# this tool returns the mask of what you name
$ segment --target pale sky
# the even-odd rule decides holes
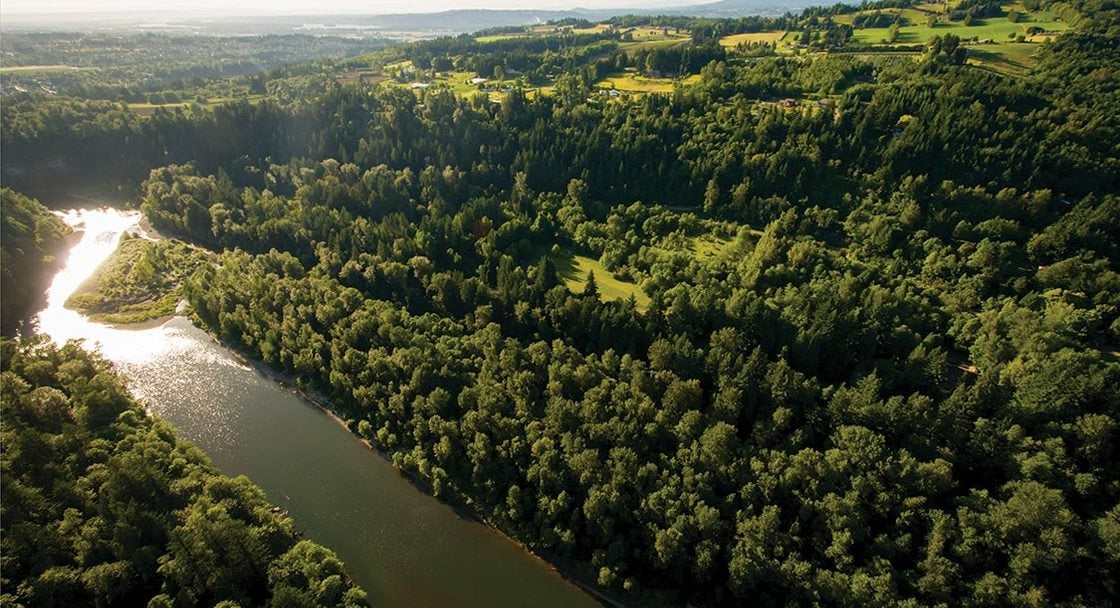
[[[12,14],[21,13],[107,13],[140,11],[179,12],[185,15],[196,14],[224,15],[265,14],[274,15],[297,14],[369,14],[434,12],[461,8],[524,9],[620,8],[678,6],[707,3],[714,0],[567,0],[446,0],[194,0],[0,0],[0,12]]]

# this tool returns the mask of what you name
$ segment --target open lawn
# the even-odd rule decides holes
[[[585,256],[575,255],[566,255],[557,261],[557,267],[568,288],[575,293],[582,293],[586,286],[589,274],[593,272],[602,300],[608,301],[628,299],[632,294],[635,298],[638,310],[643,311],[647,309],[651,300],[637,284],[616,279],[613,275],[596,260]]]
[[[604,89],[615,89],[622,91],[641,93],[671,93],[678,84],[687,86],[693,84],[699,80],[699,75],[691,75],[683,79],[655,78],[645,77],[631,71],[610,75],[596,83],[596,87]]]
[[[727,48],[734,48],[743,43],[754,43],[761,42],[774,43],[783,39],[786,35],[786,31],[777,31],[736,34],[724,37],[720,39],[720,44]]]

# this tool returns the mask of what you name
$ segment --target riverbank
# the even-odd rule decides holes
[[[206,332],[214,343],[228,352],[240,363],[261,377],[292,393],[327,416],[335,423],[347,431],[349,435],[386,462],[416,489],[438,500],[449,507],[462,519],[480,524],[546,567],[568,583],[578,588],[591,597],[599,604],[608,608],[627,608],[627,605],[597,589],[590,575],[577,573],[582,564],[536,553],[525,544],[476,512],[474,502],[467,496],[456,489],[437,495],[433,492],[430,484],[416,472],[401,468],[388,453],[366,438],[359,435],[350,423],[335,409],[330,405],[331,400],[315,390],[301,386],[293,377],[275,369],[233,345],[222,342],[212,331],[197,319],[191,319],[192,323]]]

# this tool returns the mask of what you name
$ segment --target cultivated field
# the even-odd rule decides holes
[[[613,74],[597,82],[595,86],[602,89],[615,89],[621,91],[637,93],[671,93],[677,85],[691,85],[699,80],[699,75],[691,75],[683,79],[655,78],[642,76],[631,70],[625,72]]]
[[[741,44],[746,44],[762,42],[771,43],[775,43],[780,41],[786,36],[786,31],[776,31],[745,33],[726,36],[720,39],[720,44],[727,48],[734,48]]]

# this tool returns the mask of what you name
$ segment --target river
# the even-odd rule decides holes
[[[297,526],[311,538],[337,552],[353,578],[367,591],[372,605],[387,608],[513,607],[566,608],[592,607],[600,604],[538,559],[483,524],[459,517],[450,507],[415,488],[388,463],[322,411],[242,363],[183,316],[133,329],[98,324],[62,306],[67,298],[115,248],[124,232],[135,229],[140,218],[138,212],[109,209],[84,209],[65,213],[65,221],[83,234],[80,242],[73,246],[66,266],[57,274],[49,290],[47,308],[37,316],[38,330],[57,342],[83,338],[126,374],[131,391],[152,413],[171,422],[182,437],[198,444],[227,475],[245,475],[265,490],[271,502],[289,511]]]

